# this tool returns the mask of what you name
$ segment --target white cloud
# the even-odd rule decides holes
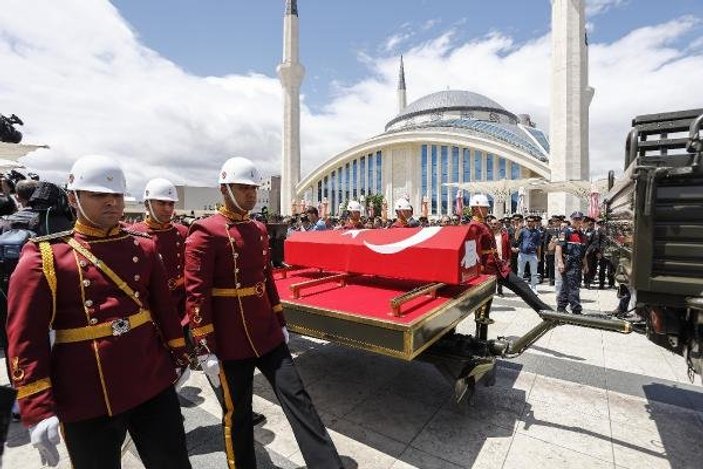
[[[613,8],[619,7],[627,3],[627,0],[586,0],[586,14],[590,16],[600,14],[605,12]]]
[[[119,158],[128,173],[130,191],[139,194],[147,178],[159,175],[197,184],[211,184],[223,160],[236,154],[254,158],[265,173],[279,173],[282,96],[277,78],[260,74],[200,77],[190,74],[141,44],[138,37],[109,2],[75,0],[33,2],[6,0],[0,26],[0,113],[16,113],[25,120],[26,142],[50,144],[51,150],[37,151],[23,161],[61,182],[73,160],[86,153],[102,153]],[[590,77],[596,93],[591,109],[591,170],[596,177],[621,166],[625,133],[634,114],[701,107],[698,90],[703,61],[701,50],[681,49],[672,44],[698,26],[696,18],[684,17],[668,23],[638,29],[610,44],[591,43]],[[515,113],[529,113],[541,128],[548,130],[550,36],[546,35],[521,44],[499,32],[461,43],[452,29],[427,41],[415,44],[404,52],[409,101],[445,88],[466,89],[487,95]],[[302,105],[302,137],[303,175],[339,151],[383,131],[384,124],[396,114],[397,56],[383,53],[359,55],[360,66],[368,68],[367,78],[351,84],[332,83],[333,98],[317,113]]]

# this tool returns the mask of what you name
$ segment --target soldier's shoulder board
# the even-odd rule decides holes
[[[63,231],[41,236],[29,238],[29,241],[36,243],[40,243],[41,242],[58,240],[65,237],[72,236],[73,230],[66,230],[68,231]]]
[[[147,238],[151,238],[151,235],[147,233],[130,229],[128,228],[123,228],[124,232],[130,235],[142,237]]]

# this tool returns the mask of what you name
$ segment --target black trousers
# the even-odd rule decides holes
[[[615,286],[615,276],[612,262],[603,255],[598,261],[599,270],[598,274],[599,284],[600,288],[604,288],[605,280],[607,275],[609,288]]]
[[[224,439],[229,469],[256,469],[256,464],[252,418],[252,400],[254,367],[258,368],[271,385],[290,424],[308,468],[334,469],[344,467],[331,439],[316,411],[296,369],[287,345],[283,343],[272,351],[258,358],[225,361],[221,362],[221,378],[225,400],[223,420]]]
[[[555,256],[553,253],[545,255],[546,275],[549,280],[550,285],[554,285],[555,281]]]
[[[595,277],[596,273],[596,268],[598,264],[597,255],[596,253],[589,253],[585,258],[586,263],[588,268],[588,273],[583,276],[584,287],[589,287],[593,281]]]
[[[531,289],[529,284],[512,272],[505,278],[498,277],[497,280],[499,284],[508,288],[519,296],[533,309],[538,312],[542,310],[553,310],[553,308],[541,300]]]
[[[111,417],[107,416],[76,422],[62,424],[62,431],[71,461],[73,469],[121,469],[121,447],[128,431],[134,442],[142,462],[147,469],[191,469],[186,446],[186,440],[178,398],[173,385],[155,397],[126,412]]]

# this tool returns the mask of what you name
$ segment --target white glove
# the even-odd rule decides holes
[[[39,422],[39,424],[29,427],[30,436],[30,440],[33,446],[39,451],[42,464],[54,467],[58,465],[59,461],[59,455],[57,447],[60,441],[59,430],[59,420],[55,415]]]
[[[282,332],[284,337],[285,343],[288,344],[290,339],[289,333],[285,325],[282,328]]]
[[[204,355],[198,356],[198,360],[200,364],[203,371],[213,383],[216,383],[219,387],[220,381],[219,377],[220,371],[220,366],[217,357],[213,354]]]

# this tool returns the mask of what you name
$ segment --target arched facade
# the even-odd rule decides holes
[[[423,196],[428,195],[430,216],[452,214],[458,190],[444,186],[444,183],[526,178],[535,177],[551,178],[548,162],[549,144],[545,134],[531,123],[528,116],[516,116],[485,96],[465,91],[448,90],[426,96],[410,104],[388,123],[384,133],[352,147],[333,157],[307,175],[296,187],[296,197],[317,205],[326,197],[330,214],[340,213],[340,204],[374,194],[383,194],[391,208],[394,201],[403,196],[408,196],[413,207],[420,207]],[[529,205],[534,209],[546,208],[546,197],[534,195]],[[464,193],[466,206],[470,194]],[[508,212],[515,207],[506,206]]]

